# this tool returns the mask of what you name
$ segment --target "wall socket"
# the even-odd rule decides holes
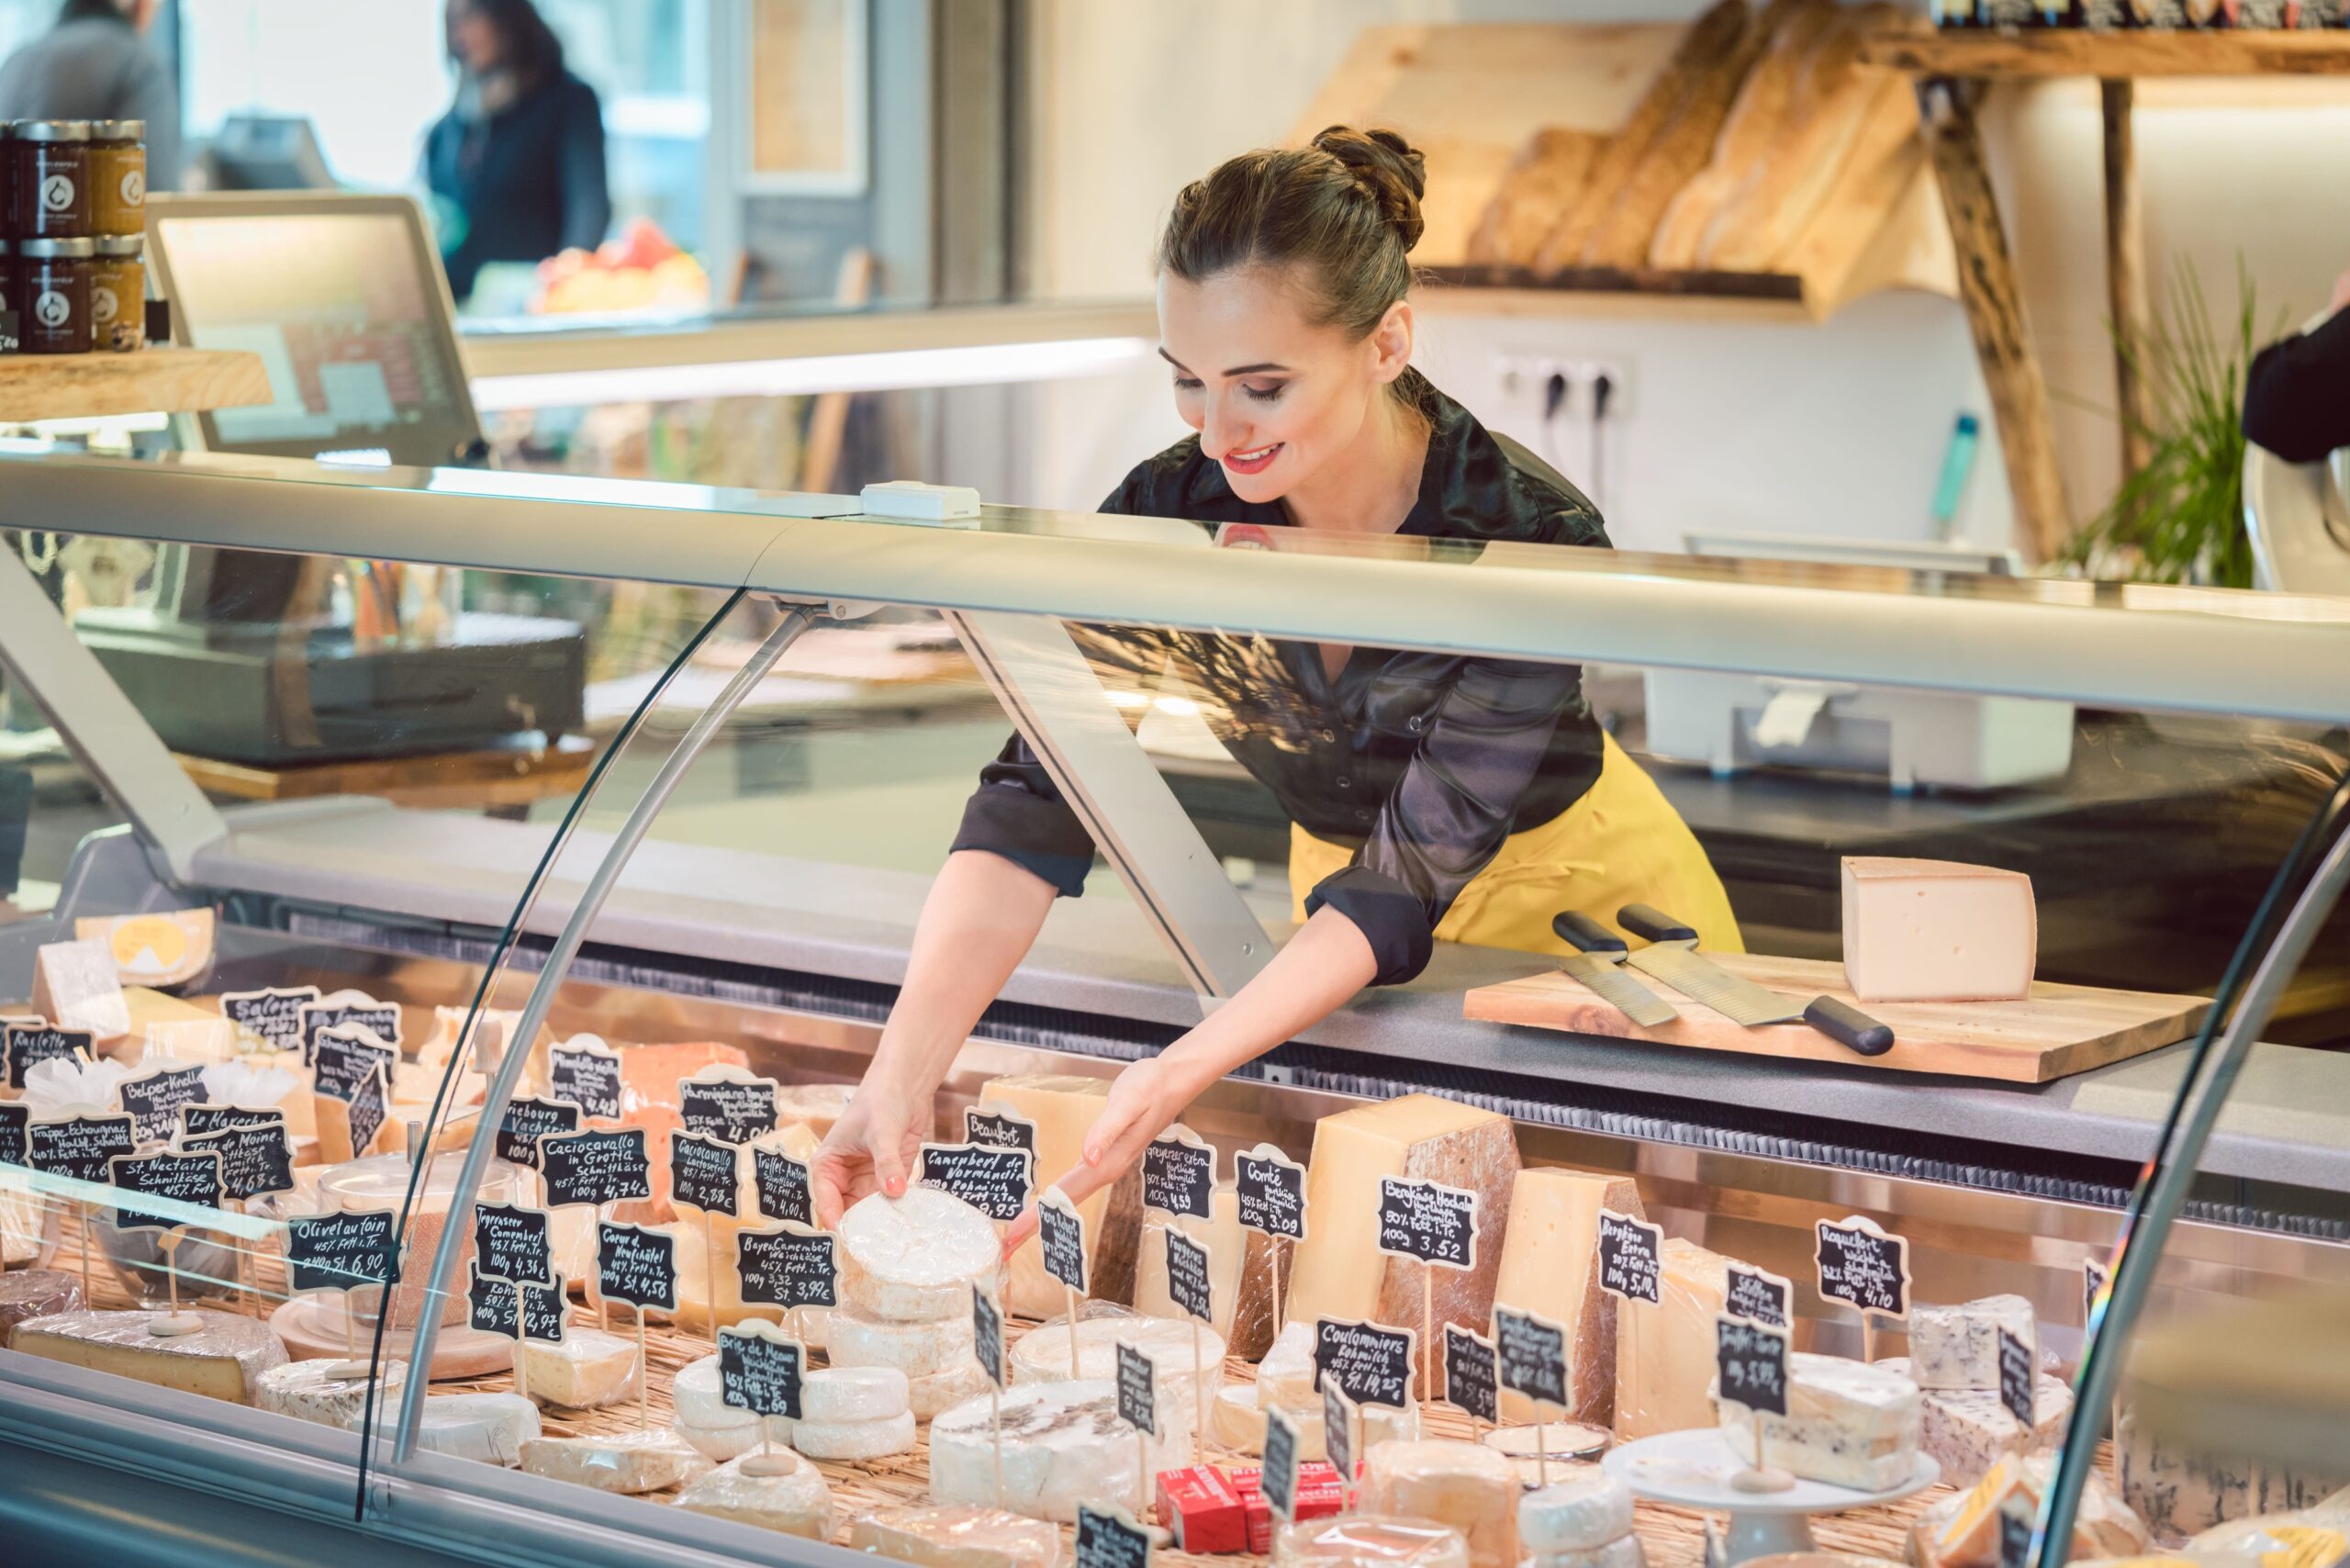
[[[1566,398],[1556,417],[1561,421],[1588,421],[1593,415],[1596,380],[1605,373],[1610,383],[1607,419],[1612,423],[1628,417],[1634,410],[1630,361],[1613,358],[1583,359],[1554,355],[1501,354],[1494,359],[1495,374],[1502,386],[1505,407],[1528,412],[1539,422],[1542,415],[1547,386],[1551,375],[1563,375],[1567,383]]]

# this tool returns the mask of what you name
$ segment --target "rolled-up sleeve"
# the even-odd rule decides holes
[[[996,758],[982,768],[979,786],[968,800],[951,850],[980,849],[1014,862],[1050,884],[1061,897],[1080,896],[1095,855],[1094,842],[1023,736],[1010,736]]]

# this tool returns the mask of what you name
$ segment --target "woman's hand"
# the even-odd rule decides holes
[[[1124,1070],[1113,1082],[1103,1110],[1084,1137],[1082,1162],[1050,1183],[1058,1186],[1073,1204],[1081,1204],[1091,1193],[1112,1184],[1140,1157],[1145,1148],[1176,1121],[1191,1095],[1177,1085],[1175,1073],[1163,1057],[1154,1057],[1136,1061]],[[1036,1229],[1035,1207],[1033,1202],[1004,1232],[1004,1252],[1007,1257]]]
[[[860,1087],[816,1153],[810,1176],[818,1225],[828,1230],[835,1227],[847,1206],[877,1191],[892,1197],[902,1196],[930,1115],[927,1103],[915,1107],[902,1090],[870,1080]]]

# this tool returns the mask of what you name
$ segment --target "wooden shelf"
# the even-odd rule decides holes
[[[1863,57],[1871,62],[1929,76],[2002,78],[2202,76],[2350,73],[2350,31],[2002,31],[1953,28],[1936,34],[1885,31],[1864,41]]]
[[[155,412],[175,413],[266,403],[273,396],[260,356],[251,353],[154,348],[127,353],[94,353],[77,355],[14,355],[0,359],[0,424]]]

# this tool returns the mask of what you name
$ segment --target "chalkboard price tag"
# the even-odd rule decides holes
[[[1662,1249],[1663,1238],[1662,1226],[1602,1208],[1600,1212],[1597,1241],[1600,1283],[1604,1291],[1623,1300],[1662,1305]]]
[[[1411,1258],[1426,1263],[1464,1271],[1475,1268],[1478,1197],[1472,1192],[1422,1180],[1381,1177],[1376,1249],[1383,1254]]]
[[[189,1150],[210,1149],[219,1157],[223,1194],[241,1203],[295,1191],[292,1153],[283,1117],[273,1114],[259,1122],[237,1124],[192,1137],[183,1137],[181,1147]]]
[[[1734,1261],[1728,1264],[1725,1312],[1768,1328],[1786,1332],[1792,1329],[1792,1288],[1789,1280],[1766,1271]]]
[[[1326,1387],[1335,1381],[1355,1405],[1378,1404],[1400,1409],[1408,1408],[1412,1398],[1416,1336],[1414,1330],[1389,1328],[1365,1320],[1316,1319],[1314,1355],[1317,1382]]]
[[[533,1170],[537,1164],[537,1146],[542,1138],[566,1135],[579,1130],[580,1108],[570,1103],[534,1097],[520,1097],[510,1100],[500,1120],[495,1151],[498,1159]]]
[[[804,1225],[814,1225],[810,1169],[806,1163],[777,1151],[754,1148],[753,1152],[755,1203],[760,1215],[766,1218]]]
[[[561,1045],[551,1046],[548,1055],[549,1097],[576,1106],[584,1119],[617,1122],[622,1117],[622,1072],[620,1056],[595,1035],[580,1035]]]
[[[1758,1417],[1765,1413],[1785,1417],[1787,1413],[1787,1335],[1725,1314],[1717,1316],[1717,1356],[1719,1398],[1744,1406]]]
[[[117,1155],[109,1160],[111,1182],[128,1194],[165,1200],[198,1208],[218,1211],[221,1202],[221,1171],[218,1153],[208,1149],[198,1152],[162,1151],[147,1155]],[[121,1231],[173,1231],[202,1221],[196,1216],[160,1214],[125,1204],[116,1205],[114,1225]]]
[[[680,1117],[688,1132],[731,1144],[745,1144],[775,1129],[778,1124],[778,1083],[772,1079],[722,1076],[726,1070],[711,1069],[679,1081]]]
[[[695,1208],[708,1215],[739,1217],[739,1150],[734,1145],[680,1130],[673,1130],[669,1136],[672,1200],[675,1204]]]
[[[1145,1206],[1180,1216],[1212,1220],[1217,1152],[1188,1129],[1179,1126],[1147,1144],[1143,1155],[1143,1200]]]
[[[1902,1320],[1908,1316],[1910,1279],[1906,1238],[1889,1234],[1865,1217],[1853,1216],[1839,1224],[1823,1221],[1816,1223],[1818,1287],[1822,1296],[1843,1301],[1862,1311]]]
[[[1026,1149],[1033,1155],[1036,1148],[1036,1125],[1000,1103],[989,1103],[966,1110],[966,1141],[986,1147]]]
[[[1459,1325],[1448,1323],[1443,1326],[1445,1372],[1445,1400],[1475,1419],[1493,1424],[1498,1421],[1497,1392],[1498,1364],[1496,1344]]]
[[[2110,1282],[2109,1270],[2093,1259],[2084,1258],[2084,1327],[2087,1328],[2097,1321],[2099,1299],[2108,1292]]]
[[[200,1103],[205,1092],[202,1066],[180,1068],[156,1068],[122,1082],[118,1089],[120,1107],[133,1118],[135,1139],[141,1144],[168,1140],[177,1128],[182,1107]]]
[[[2001,1403],[2027,1434],[2032,1429],[2036,1409],[2037,1349],[2034,1339],[2020,1337],[2002,1326],[1998,1330],[1998,1380]]]
[[[1159,1435],[1156,1408],[1156,1368],[1149,1356],[1128,1342],[1121,1341],[1116,1344],[1116,1371],[1115,1375],[1118,1417],[1153,1439]]]
[[[388,1068],[379,1064],[361,1081],[348,1103],[347,1119],[353,1156],[364,1156],[389,1114]]]
[[[1268,1506],[1276,1518],[1284,1523],[1293,1522],[1301,1447],[1300,1435],[1292,1417],[1279,1406],[1266,1409],[1267,1425],[1260,1483]]]
[[[567,1282],[558,1274],[553,1286],[518,1286],[509,1282],[484,1277],[476,1268],[470,1274],[468,1289],[469,1327],[477,1331],[511,1338],[517,1336],[516,1316],[518,1309],[523,1314],[520,1338],[536,1342],[560,1344],[565,1338],[568,1315]]]
[[[30,1121],[28,1125],[28,1163],[35,1171],[97,1184],[109,1183],[111,1158],[135,1152],[132,1118],[126,1114]]]
[[[316,1067],[318,1042],[324,1033],[337,1029],[348,1030],[397,1052],[403,1043],[401,1015],[397,1005],[371,1002],[355,1003],[308,1002],[297,1009],[299,1043],[306,1067]]]
[[[1322,1386],[1325,1425],[1326,1457],[1339,1476],[1342,1486],[1351,1484],[1357,1473],[1354,1459],[1355,1415],[1358,1406],[1335,1378],[1325,1378]]]
[[[788,1223],[774,1229],[745,1229],[736,1231],[736,1263],[740,1298],[746,1304],[768,1305],[787,1308],[805,1306],[831,1307],[837,1305],[837,1263],[833,1235]]]
[[[183,1141],[208,1137],[224,1131],[276,1122],[283,1125],[285,1113],[277,1107],[261,1108],[214,1104],[199,1102],[182,1106],[179,1113],[178,1137]]]
[[[1017,1218],[1026,1206],[1032,1190],[1034,1156],[1029,1151],[1014,1148],[992,1148],[972,1143],[952,1144],[924,1143],[921,1147],[919,1183],[940,1188],[979,1210],[990,1219],[1006,1222]]]
[[[0,1164],[29,1167],[29,1107],[21,1101],[0,1102]]]
[[[227,993],[220,998],[221,1014],[241,1032],[255,1037],[274,1050],[298,1050],[305,1045],[301,1009],[318,1002],[321,993],[315,984],[296,987]]]
[[[396,1252],[395,1215],[386,1210],[290,1217],[286,1222],[285,1247],[293,1294],[395,1284],[400,1280],[400,1261]]]
[[[1152,1537],[1124,1510],[1114,1507],[1104,1509],[1082,1503],[1079,1504],[1073,1568],[1148,1568],[1152,1553]]]
[[[972,1287],[972,1311],[975,1335],[974,1354],[984,1373],[998,1389],[1006,1385],[1002,1311],[985,1289],[975,1283]]]
[[[738,1327],[721,1328],[717,1334],[722,1396],[726,1405],[768,1417],[800,1418],[805,1348],[766,1319],[747,1319]]]
[[[543,1287],[552,1284],[555,1275],[552,1263],[550,1215],[544,1210],[515,1204],[476,1204],[474,1220],[476,1269],[483,1278]]]
[[[1534,1400],[1565,1408],[1568,1402],[1564,1329],[1561,1324],[1533,1313],[1498,1305],[1494,1308],[1495,1339],[1501,1385]]]
[[[2036,1520],[2025,1489],[2017,1488],[2002,1502],[1998,1518],[1998,1568],[2030,1568],[2033,1556],[2032,1549]]]
[[[398,1052],[354,1028],[339,1025],[318,1035],[312,1042],[314,1087],[318,1092],[347,1103],[354,1100],[367,1075],[380,1067],[387,1077],[397,1069]],[[364,1151],[364,1145],[354,1143],[354,1151]]]
[[[674,1313],[677,1305],[677,1274],[675,1236],[632,1224],[599,1220],[598,1226],[599,1294],[602,1299],[626,1301],[640,1309],[655,1308]]]
[[[1168,1287],[1174,1305],[1200,1323],[1214,1327],[1214,1295],[1208,1248],[1172,1226],[1164,1228]]]
[[[1058,1185],[1046,1189],[1037,1204],[1038,1238],[1046,1273],[1081,1296],[1089,1292],[1083,1217]]]
[[[95,1032],[86,1029],[60,1027],[39,1020],[9,1022],[0,1031],[0,1053],[4,1053],[7,1086],[21,1090],[26,1086],[26,1073],[41,1062],[52,1059],[88,1061],[95,1058]]]
[[[1244,1227],[1280,1240],[1303,1241],[1306,1234],[1304,1193],[1305,1168],[1267,1143],[1236,1155],[1236,1197],[1239,1222]]]
[[[605,1204],[651,1196],[650,1170],[644,1128],[590,1130],[541,1139],[538,1146],[546,1202],[550,1207],[581,1204],[601,1207]]]

